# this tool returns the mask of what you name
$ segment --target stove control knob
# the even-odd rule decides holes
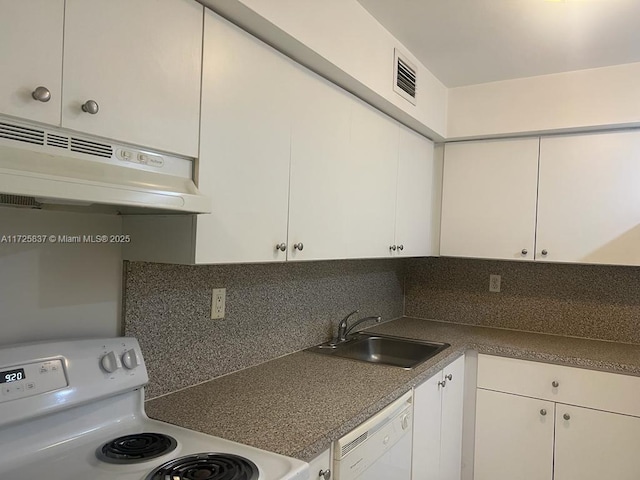
[[[136,353],[134,349],[127,350],[122,356],[122,362],[125,368],[130,370],[136,368],[139,364],[138,358]]]
[[[116,371],[119,367],[118,362],[118,358],[115,353],[112,351],[102,357],[100,361],[100,364],[103,370],[108,373],[112,373]]]

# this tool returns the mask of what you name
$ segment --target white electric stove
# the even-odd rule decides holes
[[[303,480],[309,479],[309,466],[301,461],[150,419],[144,413],[144,385],[149,381],[138,342],[133,337],[29,344],[0,348],[0,479],[23,480],[78,480]],[[183,408],[198,408],[186,404]]]

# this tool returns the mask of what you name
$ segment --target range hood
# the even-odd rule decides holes
[[[123,213],[211,213],[211,200],[199,192],[193,180],[194,160],[108,141],[51,127],[42,127],[0,116],[0,194],[4,204],[35,206],[47,205],[60,206],[108,208]]]

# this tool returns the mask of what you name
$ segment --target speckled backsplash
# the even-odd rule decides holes
[[[199,266],[187,266],[132,262],[125,265],[124,335],[138,337],[149,372],[150,382],[146,390],[147,398],[152,398],[290,353],[323,342],[335,334],[337,324],[344,315],[358,307],[362,316],[380,314],[387,321],[403,315],[403,283],[405,262],[401,260],[364,260],[270,264]],[[210,320],[212,288],[226,288],[226,317],[222,320]]]
[[[580,265],[442,258],[413,259],[408,263],[405,287],[405,312],[407,316],[461,323],[633,343],[640,343],[640,268],[592,265]],[[489,274],[501,274],[501,293],[489,293]]]

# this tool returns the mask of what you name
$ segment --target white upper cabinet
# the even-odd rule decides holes
[[[348,189],[353,188],[349,176],[349,136],[352,99],[342,90],[307,71],[301,71],[300,81],[291,100],[295,106],[294,110],[291,139],[291,163],[289,208],[288,259],[293,260],[312,260],[346,258],[347,254],[347,213]]]
[[[64,10],[64,0],[0,0],[0,63],[2,70],[0,77],[0,113],[59,126],[60,120],[62,81],[62,61]],[[39,87],[43,87],[34,94],[38,99],[34,98],[33,93]]]
[[[419,134],[400,125],[397,183],[397,191],[394,245],[399,256],[429,256],[438,254],[437,243],[434,239],[438,231],[439,215],[439,196],[441,192],[441,165],[434,158],[434,147],[432,142]]]
[[[403,255],[423,255],[430,247],[431,224],[435,222],[432,186],[438,183],[431,142],[418,135],[400,128],[397,123],[338,87],[295,63],[252,36],[207,10],[205,14],[204,54],[198,185],[201,192],[212,197],[213,213],[185,218],[159,217],[132,217],[125,219],[125,228],[138,239],[135,245],[126,245],[123,255],[130,260],[200,264],[388,257],[400,253],[389,248],[401,237],[407,248]],[[402,209],[397,223],[397,198]],[[402,165],[400,180],[398,176],[399,157]]]
[[[352,103],[351,134],[350,149],[345,170],[340,176],[348,178],[346,189],[346,201],[342,208],[346,213],[347,250],[349,258],[362,258],[389,257],[394,241],[399,138],[399,128],[396,122],[372,107],[355,99]]]
[[[205,19],[201,135],[199,165],[200,191],[212,198],[213,213],[198,216],[196,230],[196,263],[286,261],[290,148],[292,104],[290,100],[290,91],[296,71],[289,60],[222,18],[206,10]],[[275,248],[284,244],[283,251]]]
[[[440,254],[444,256],[452,256],[520,260],[533,260],[534,255],[539,138],[455,143],[445,145]]]
[[[192,0],[66,0],[64,36],[64,45],[62,127],[193,157],[198,157],[198,138],[202,49],[203,7]],[[88,112],[82,110],[86,103]],[[38,37],[38,42],[46,42]]]
[[[640,265],[640,131],[609,133],[542,138],[540,152],[540,182],[538,204],[538,228],[536,258],[545,261],[572,262],[606,264]]]

